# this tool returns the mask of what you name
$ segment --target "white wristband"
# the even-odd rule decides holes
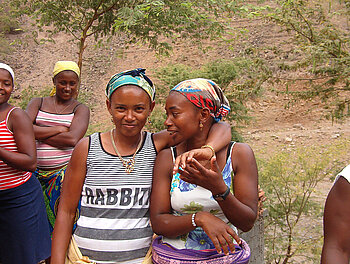
[[[196,213],[193,213],[191,219],[192,225],[193,227],[197,227],[196,223],[195,222],[195,217]]]

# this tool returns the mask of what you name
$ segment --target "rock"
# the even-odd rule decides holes
[[[261,136],[259,135],[253,135],[253,139],[256,140],[260,140],[261,138]]]
[[[288,137],[286,137],[285,140],[285,142],[292,142],[294,140],[292,138]]]
[[[333,135],[330,137],[333,139],[335,139],[341,136],[339,133],[337,133]]]
[[[302,130],[306,130],[305,129],[301,124],[294,124],[293,127],[294,128]]]

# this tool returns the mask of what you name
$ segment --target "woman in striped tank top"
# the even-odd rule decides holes
[[[36,166],[36,154],[33,128],[29,118],[25,112],[19,108],[11,106],[8,102],[14,87],[14,74],[12,69],[6,64],[0,63],[0,262],[3,264],[13,264],[17,263],[26,264],[35,264],[42,260],[47,259],[50,255],[50,246],[51,242],[46,214],[44,201],[39,182],[31,172],[35,170]]]
[[[67,248],[72,235],[72,230],[76,209],[81,197],[81,214],[74,232],[74,238],[83,255],[87,256],[96,263],[142,263],[150,245],[153,233],[150,225],[149,212],[149,199],[152,181],[152,174],[155,157],[159,151],[176,143],[167,131],[151,133],[142,130],[155,104],[155,89],[151,81],[145,74],[145,69],[136,69],[114,75],[109,82],[106,89],[106,104],[114,123],[114,128],[110,131],[103,133],[96,133],[80,141],[74,150],[66,172],[55,228],[53,234],[53,240],[51,264],[64,264]],[[205,143],[210,144],[216,149],[220,149],[231,140],[229,125],[220,123],[215,125],[211,138]],[[193,154],[210,157],[212,151],[206,147]]]
[[[69,61],[58,61],[55,65],[53,72],[53,81],[55,89],[51,92],[52,96],[32,99],[28,105],[26,110],[34,126],[34,131],[37,149],[37,169],[35,173],[41,183],[43,190],[51,233],[53,229],[57,211],[58,200],[60,193],[61,182],[63,181],[65,169],[69,161],[74,148],[77,143],[85,134],[88,126],[89,118],[89,108],[80,103],[76,100],[79,82],[80,71],[78,66],[75,62]]]

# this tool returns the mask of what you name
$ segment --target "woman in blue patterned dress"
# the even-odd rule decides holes
[[[257,216],[258,198],[258,176],[256,163],[253,152],[247,144],[233,142],[218,152],[214,152],[210,161],[199,163],[195,158],[189,158],[180,168],[180,173],[173,174],[173,163],[177,156],[190,150],[199,148],[204,145],[212,125],[228,113],[230,109],[228,102],[221,90],[213,81],[204,79],[195,79],[182,82],[173,88],[168,97],[166,103],[167,118],[164,124],[175,139],[182,142],[175,147],[161,151],[156,159],[152,189],[150,210],[152,226],[155,233],[161,235],[153,243],[153,263],[208,263],[216,263],[214,259],[219,263],[246,263],[249,258],[249,248],[237,235],[236,227],[244,231],[250,230],[253,226]],[[242,250],[237,244],[242,244]]]

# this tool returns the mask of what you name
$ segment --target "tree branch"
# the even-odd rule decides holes
[[[302,14],[298,8],[295,8],[295,9],[300,17],[301,17],[306,24],[309,29],[310,35],[312,36],[308,37],[309,41],[313,43],[315,41],[314,38],[314,34],[310,24],[308,20],[306,20],[306,19]]]
[[[100,12],[98,15],[99,16],[103,15],[103,14],[108,12],[114,8],[117,4],[119,2],[115,1],[113,5],[112,5],[108,8]]]
[[[304,81],[302,80],[306,81],[319,80],[323,79],[336,77],[340,75],[338,74],[339,75],[334,75],[324,76],[309,78],[288,78],[275,76],[271,76],[271,78],[276,79],[290,81]]]
[[[69,28],[67,24],[63,23],[64,28],[65,26],[66,31],[68,31],[75,39],[79,40],[81,38],[77,36],[76,36],[74,32]],[[57,16],[55,12],[53,15],[53,16],[57,18],[56,19],[57,21],[61,21],[61,20],[58,15]]]

